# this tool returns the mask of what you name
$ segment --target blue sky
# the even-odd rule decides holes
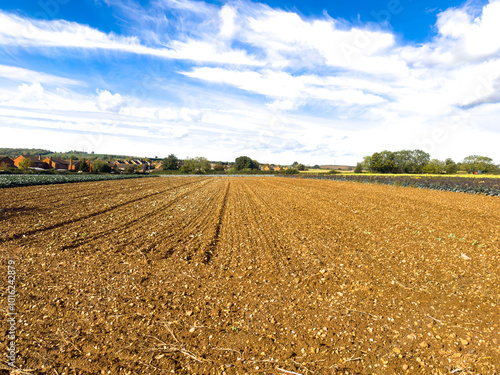
[[[500,164],[500,21],[500,1],[435,1],[405,0],[342,2],[281,2],[161,0],[48,0],[32,1],[22,0],[0,4],[0,147],[41,147],[57,151],[78,150],[152,157],[174,153],[181,158],[203,156],[213,160],[231,160],[245,154],[261,162],[288,164],[297,161],[309,164],[354,164],[375,151],[419,148],[440,159],[451,157],[458,161],[471,154],[487,155]]]

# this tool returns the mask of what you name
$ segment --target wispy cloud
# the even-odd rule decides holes
[[[16,82],[35,82],[44,83],[52,85],[67,86],[84,86],[87,84],[81,81],[52,75],[44,73],[18,67],[4,65],[0,65],[0,77]]]
[[[182,59],[203,62],[245,65],[261,65],[263,64],[242,50],[226,50],[223,45],[202,41],[190,40],[186,42],[175,41],[165,48],[154,48],[143,45],[137,36],[122,36],[111,33],[107,34],[88,26],[62,20],[50,21],[29,19],[0,11],[0,45],[6,45],[28,47],[39,49],[44,48],[71,48],[108,50],[161,57],[169,59]]]
[[[345,105],[357,105],[361,104],[366,105],[383,103],[384,99],[379,96],[365,93],[359,89],[344,89],[339,85],[329,84],[328,80],[317,76],[307,75],[303,75],[296,77],[284,72],[278,72],[270,70],[265,70],[261,72],[253,71],[238,71],[219,68],[196,68],[192,71],[182,73],[187,76],[200,79],[211,82],[229,84],[244,90],[260,94],[267,97],[276,98],[284,98],[294,101],[299,101],[306,102],[311,99],[320,100],[326,100]]]

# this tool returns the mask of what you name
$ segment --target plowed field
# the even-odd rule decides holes
[[[342,374],[498,374],[500,370],[500,198],[344,182],[275,178],[188,178],[178,177],[53,185],[0,190],[0,246],[2,261],[2,308],[7,311],[7,261],[15,261],[16,279],[16,365],[32,374]],[[0,343],[4,373],[9,373],[7,354],[8,339],[6,333]],[[3,319],[3,333],[10,327]]]

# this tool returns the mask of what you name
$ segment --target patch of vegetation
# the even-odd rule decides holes
[[[121,179],[134,178],[149,177],[149,175],[139,174],[130,175],[88,174],[57,174],[33,174],[11,175],[0,175],[0,188],[18,187],[27,186],[51,184],[83,182]]]
[[[459,192],[475,194],[481,194],[493,196],[500,196],[500,178],[488,177],[490,178],[466,177],[450,176],[442,175],[438,176],[426,175],[387,175],[357,174],[353,175],[341,174],[335,176],[321,175],[308,175],[302,175],[303,178],[324,179],[339,181],[357,182],[375,184],[383,184],[404,187],[411,187],[443,191]]]

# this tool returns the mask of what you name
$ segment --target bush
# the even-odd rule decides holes
[[[24,158],[19,162],[19,168],[25,170],[31,167],[32,167],[33,163],[31,160],[32,159]]]
[[[90,172],[90,166],[88,162],[84,159],[83,159],[80,164],[79,170],[83,172]]]
[[[96,160],[92,165],[92,172],[97,173],[110,173],[112,170],[112,168],[105,162],[101,160]]]
[[[179,169],[179,160],[174,154],[170,154],[168,157],[163,159],[162,164],[162,169],[165,170],[175,170]]]
[[[134,173],[136,171],[136,167],[138,167],[134,165],[130,165],[126,167],[125,172],[126,173]]]
[[[354,168],[354,173],[363,173],[363,168],[361,163],[357,163],[357,165],[355,169]]]

